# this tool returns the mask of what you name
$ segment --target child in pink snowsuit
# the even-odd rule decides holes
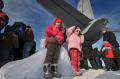
[[[82,48],[82,44],[84,43],[84,37],[81,33],[81,32],[80,28],[76,26],[71,26],[73,27],[68,28],[68,49],[70,57],[71,63],[72,68],[76,76],[79,75],[80,75],[80,56]]]

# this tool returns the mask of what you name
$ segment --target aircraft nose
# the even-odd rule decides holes
[[[104,20],[102,20],[105,26],[109,21],[107,20],[109,19],[103,18],[101,18]]]

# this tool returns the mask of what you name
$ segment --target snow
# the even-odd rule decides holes
[[[43,49],[41,50],[37,53],[25,59],[20,60],[12,62],[10,62],[3,66],[0,70],[0,79],[43,79],[43,62],[46,55],[46,49]],[[98,69],[98,70],[91,69],[87,70],[81,69],[82,75],[80,76],[74,76],[74,75],[71,69],[70,60],[67,52],[63,47],[61,49],[61,53],[58,65],[58,69],[59,71],[62,75],[62,77],[60,78],[52,78],[55,79],[120,79],[120,71],[106,71],[102,69]]]
[[[83,75],[81,76],[72,77],[68,77],[58,78],[61,79],[120,79],[120,71],[106,71],[101,69],[95,70],[89,69],[91,70],[81,70],[83,71]],[[59,79],[57,78],[52,78],[55,79]]]

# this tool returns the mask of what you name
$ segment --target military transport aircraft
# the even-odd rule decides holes
[[[81,29],[83,34],[85,35],[85,39],[93,44],[99,40],[102,36],[101,30],[102,28],[106,28],[106,23],[107,25],[108,21],[106,18],[97,18],[97,20],[94,16],[90,2],[90,0],[80,0],[78,3],[77,9],[74,8],[69,4],[63,0],[37,0],[40,5],[41,5],[48,11],[52,14],[54,15],[52,16],[58,17],[62,19],[66,27],[67,28],[71,26],[76,25],[80,26]],[[115,31],[117,32],[120,31],[120,30],[112,29],[110,30]]]

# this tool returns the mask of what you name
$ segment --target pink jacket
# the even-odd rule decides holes
[[[62,44],[64,40],[64,36],[60,29],[57,29],[53,30],[54,28],[54,26],[49,26],[45,29],[45,33],[46,39],[47,41],[47,38],[52,37],[57,37],[58,41],[58,43],[61,47],[61,43]]]
[[[75,34],[74,35],[75,26],[70,27],[67,31],[68,31],[68,50],[70,50],[70,48],[75,48],[79,50],[81,53],[82,45],[84,42],[84,35],[79,36]]]

